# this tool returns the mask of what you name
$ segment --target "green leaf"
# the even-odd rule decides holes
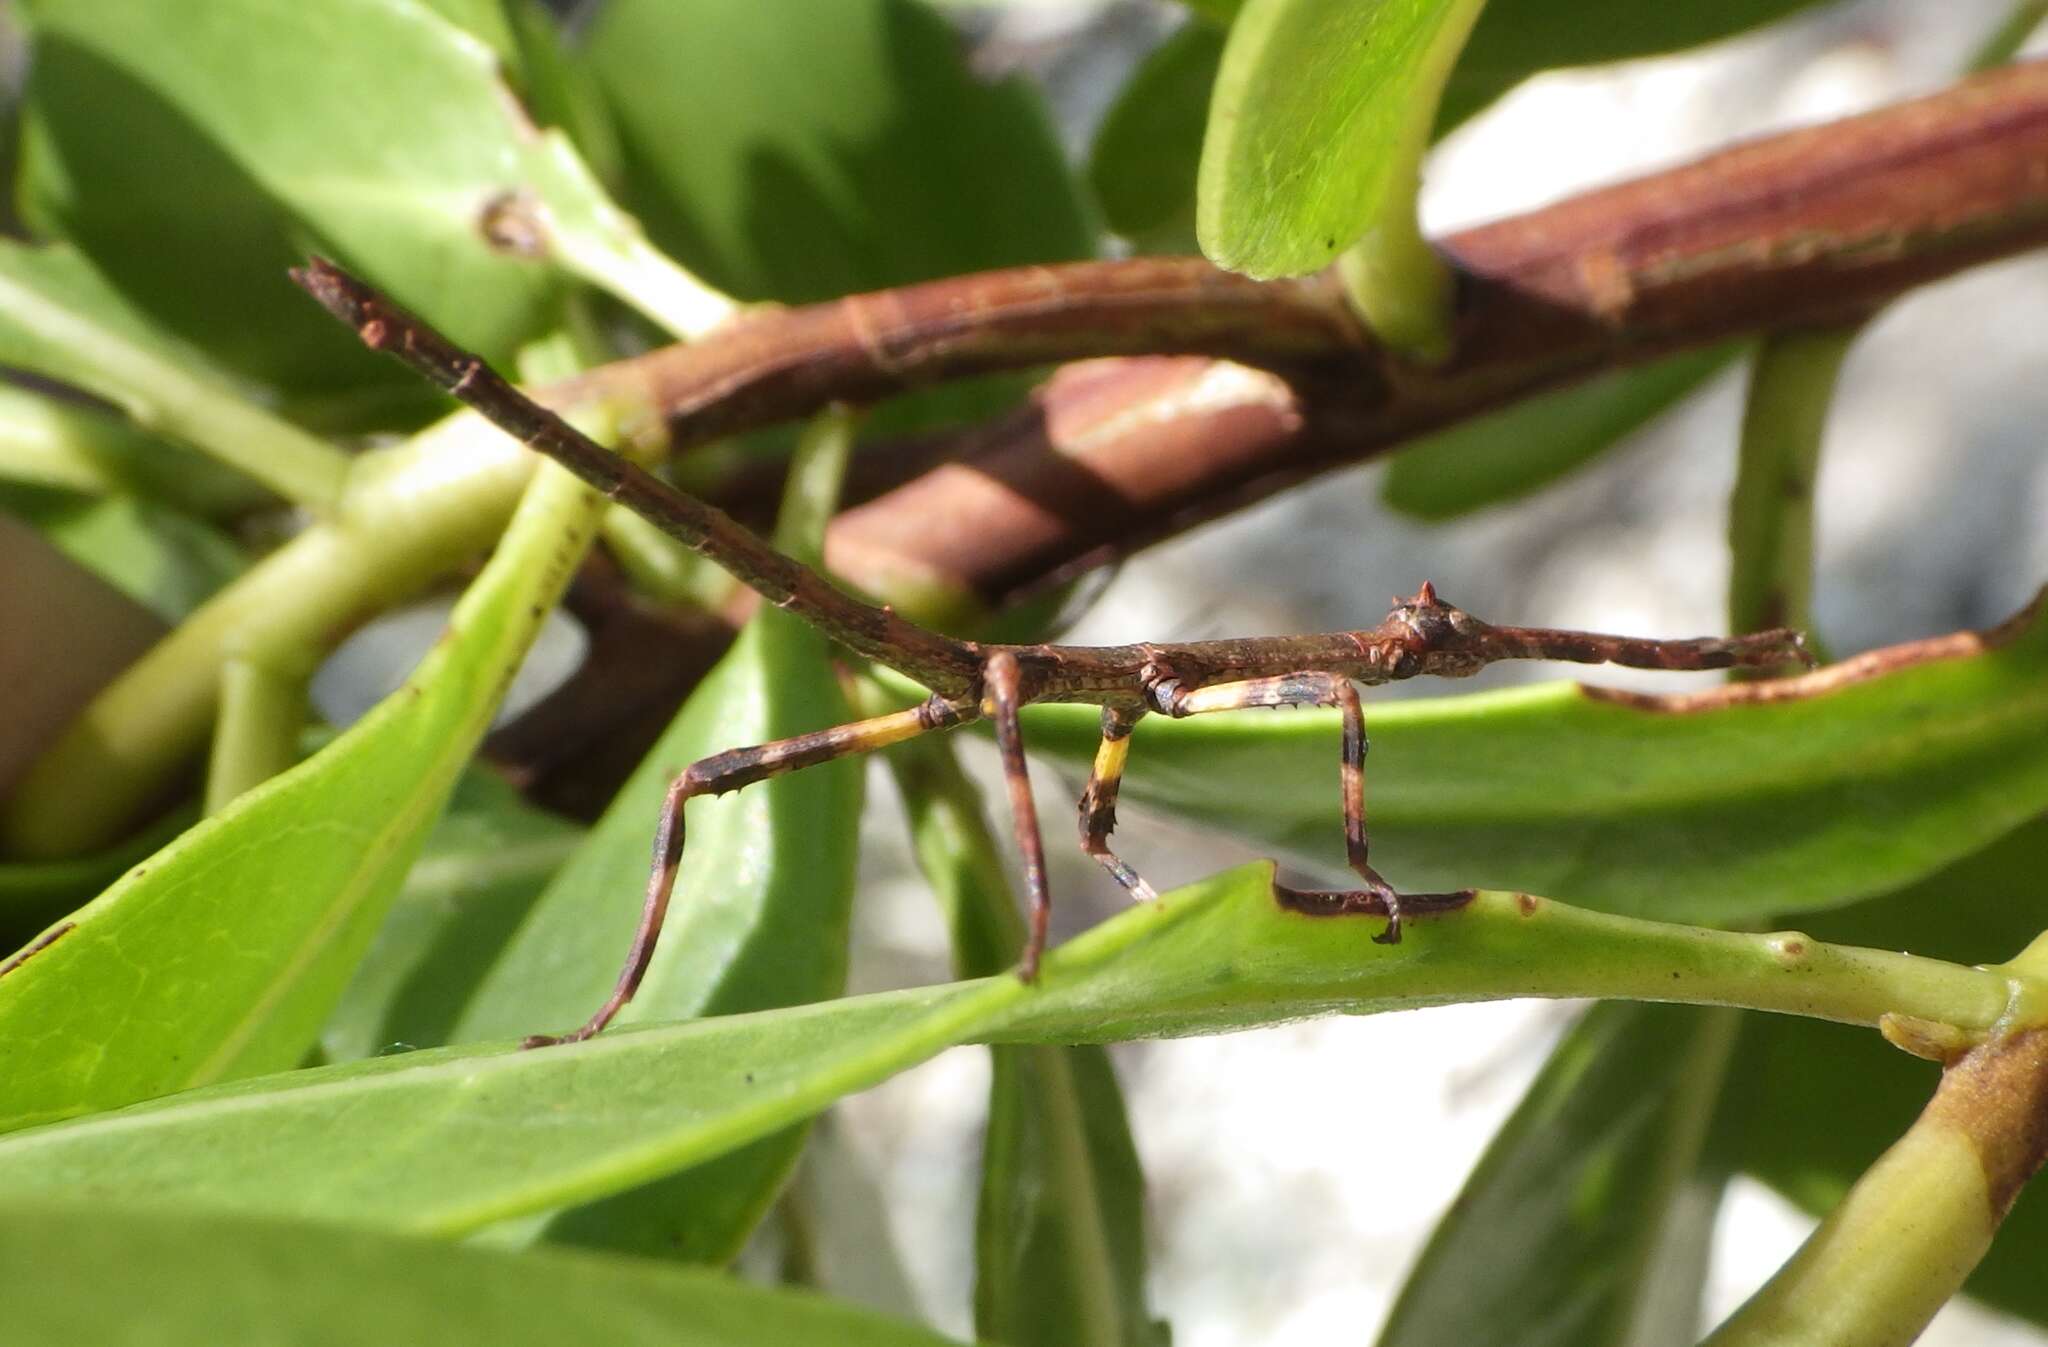
[[[67,247],[32,248],[0,239],[0,363],[31,371],[92,393],[122,408],[139,424],[183,440],[301,504],[317,508],[334,504],[349,462],[331,446],[247,402],[210,360],[169,336],[83,258]]]
[[[1217,264],[1262,279],[1304,274],[1330,264],[1369,230],[1413,232],[1418,165],[1431,133],[1439,90],[1482,0],[1360,0],[1340,5],[1311,0],[1248,0],[1233,24],[1215,87],[1197,185],[1197,230],[1204,253]]]
[[[24,944],[40,929],[81,904],[143,859],[155,852],[193,823],[193,811],[188,808],[173,811],[159,822],[103,851],[75,858],[0,863],[0,943],[12,948]]]
[[[248,559],[241,546],[218,528],[173,507],[122,494],[89,499],[54,493],[0,493],[0,503],[30,522],[61,551],[167,622],[176,623],[247,569]]]
[[[1113,1065],[1101,1047],[1000,1046],[993,1050],[990,1111],[976,1224],[975,1324],[979,1337],[1025,1347],[1041,1344],[1166,1344],[1166,1325],[1152,1319],[1145,1299],[1144,1182]]]
[[[1089,181],[1111,227],[1149,252],[1193,251],[1195,185],[1210,97],[1222,58],[1225,34],[1207,23],[1187,23],[1152,52],[1125,83],[1097,131],[1088,166]]]
[[[534,259],[546,253],[661,312],[673,297],[639,295],[632,283],[677,284],[607,201],[559,132],[536,134],[503,84],[491,49],[413,0],[226,0],[206,6],[204,21],[149,0],[32,4],[34,55],[26,95],[22,211],[37,228],[77,243],[133,302],[239,371],[295,394],[325,397],[403,396],[425,407],[415,379],[377,359],[296,292],[285,275],[312,247],[341,256],[465,345],[500,363],[560,321],[561,272]]]
[[[148,1098],[193,1085],[287,1066],[301,1057],[336,1000],[495,709],[499,696],[596,525],[594,498],[557,469],[539,474],[503,544],[453,613],[450,632],[405,687],[321,753],[194,827],[44,937],[0,982],[0,1126],[17,1127]]]
[[[735,1013],[828,1000],[844,991],[863,779],[861,763],[846,758],[686,806],[687,844],[661,941],[622,1023]],[[459,1020],[456,1042],[568,1028],[581,1023],[608,995],[638,922],[649,871],[649,846],[670,781],[688,764],[723,751],[840,724],[852,718],[832,668],[827,640],[795,615],[765,605],[706,678],[533,908]],[[559,1215],[546,1230],[551,1240],[721,1263],[734,1256],[794,1165],[804,1137],[798,1128],[711,1166],[603,1204]],[[804,518],[793,550],[814,552],[831,509],[810,510],[801,459],[784,519]],[[833,497],[843,461],[827,465]]]
[[[598,15],[585,50],[612,103],[624,151],[627,201],[660,246],[733,295],[798,303],[992,267],[1077,258],[1093,252],[1093,232],[1035,92],[1020,78],[983,83],[967,71],[951,26],[914,0],[693,0],[613,0]]]
[[[1937,1085],[1938,1069],[1873,1038],[1826,1024],[1772,1018],[1754,1022],[1745,1029],[1733,1075],[1760,1103],[1739,1141],[1741,1165],[1816,1216],[1832,1209],[1870,1165],[1905,1131]],[[2048,819],[2037,819],[1924,880],[1877,899],[1812,918],[1815,934],[1979,960],[2006,957],[2027,945],[2048,922],[2042,878],[2048,871]],[[2036,1184],[2023,1192],[1968,1286],[1969,1293],[2009,1313],[2048,1327],[2048,1290],[2039,1273],[2048,1252],[2048,1201]]]
[[[1711,691],[1698,709],[1651,709],[1568,682],[1368,708],[1367,796],[1375,867],[1410,892],[1473,886],[1515,887],[1598,908],[1717,923],[1841,905],[1935,871],[2048,808],[2048,625],[2040,603],[1998,643],[1842,681],[1800,697],[1718,706]],[[1255,711],[1173,721],[1150,716],[1137,728],[1122,795],[1254,840],[1344,879],[1336,712],[1304,711],[1280,717]],[[1046,706],[1026,711],[1026,745],[1081,772],[1093,758],[1099,730],[1092,708]]]
[[[915,1326],[801,1293],[757,1287],[719,1275],[562,1254],[513,1255],[361,1232],[188,1213],[38,1203],[0,1209],[0,1264],[9,1269],[8,1337],[18,1347],[203,1347],[230,1342],[332,1347],[363,1343],[489,1342],[497,1347],[549,1347],[572,1340],[668,1347],[747,1347],[770,1342],[791,1347],[942,1347],[946,1340]]]
[[[1528,76],[1549,69],[1674,52],[1735,35],[1813,6],[1820,0],[1667,0],[1653,5],[1631,0],[1575,0],[1565,5],[1552,0],[1490,0],[1472,33],[1445,88],[1437,125],[1440,134],[1477,112]]]
[[[429,835],[354,978],[321,1033],[320,1046],[328,1061],[351,1061],[395,1049],[438,1045],[451,1041],[454,1025],[494,962],[548,882],[585,837],[585,829],[529,804],[508,784],[488,771],[470,770],[459,781],[445,813]]]
[[[979,1337],[1016,1346],[1163,1343],[1164,1331],[1151,1317],[1145,1294],[1144,1180],[1112,1064],[1102,1048],[1011,1046],[993,1048],[989,1113],[976,1225],[975,1327]],[[928,737],[896,745],[887,755],[903,795],[920,865],[951,918],[956,972],[963,976],[990,975],[1016,963],[1025,932],[980,796],[946,742]]]
[[[1673,356],[1645,367],[1613,372],[1576,385],[1535,395],[1505,408],[1409,443],[1392,457],[1382,484],[1382,499],[1393,509],[1427,521],[1442,521],[1529,494],[1567,475],[1684,399],[1726,366],[1741,348],[1725,347]]]
[[[1033,986],[1009,977],[636,1029],[532,1053],[489,1047],[438,1049],[215,1086],[0,1138],[0,1199],[61,1194],[313,1218],[448,1235],[632,1187],[759,1139],[960,1041],[1063,1043],[1241,1028],[1338,1010],[1356,1013],[1524,994],[1653,997],[1823,1015],[1866,1024],[1894,1011],[1985,1032],[2010,1010],[2015,986],[2008,974],[1787,937],[1733,934],[1593,913],[1510,893],[1480,893],[1451,915],[1413,919],[1401,947],[1378,945],[1379,917],[1306,917],[1276,905],[1270,865],[1245,866],[1126,912],[1053,951]]]
[[[1693,1190],[1694,1170],[1737,1034],[1736,1012],[1608,1002],[1591,1009],[1565,1038],[1483,1156],[1410,1274],[1379,1341],[1381,1347],[1427,1347],[1484,1342],[1502,1347],[1572,1344],[1576,1347],[1682,1347],[1695,1341],[1704,1244],[1717,1203]]]

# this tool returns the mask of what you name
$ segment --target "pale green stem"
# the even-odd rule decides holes
[[[161,793],[214,726],[222,671],[234,659],[277,669],[312,650],[324,650],[356,623],[418,591],[499,538],[539,460],[466,411],[435,425],[403,445],[358,456],[337,509],[284,545],[206,603],[97,697],[0,804],[0,850],[29,859],[71,855],[111,843]],[[522,368],[537,377],[561,377],[583,363],[571,332],[558,332],[529,345],[520,355]]]
[[[1411,923],[1397,948],[1374,944],[1378,918],[1334,919],[1278,915],[1270,899],[1248,900],[1200,922],[1175,923],[1148,945],[1146,970],[1132,970],[1112,1005],[1054,975],[1004,1026],[1001,1041],[1098,1041],[1262,1022],[1266,1006],[1297,1016],[1320,1009],[1357,1013],[1512,997],[1596,997],[1739,1007],[1873,1026],[1895,1015],[1952,1027],[1967,1039],[2048,1016],[2048,981],[2007,968],[1969,968],[1918,956],[1829,944],[1795,932],[1731,932],[1594,912],[1516,893],[1484,891],[1456,913]],[[1231,872],[1147,904],[1149,919],[1165,924],[1184,904],[1202,905],[1219,886],[1244,885],[1243,872]],[[1248,953],[1226,979],[1190,979],[1184,968],[1213,958],[1230,941]],[[1062,957],[1088,962],[1097,932],[1088,932],[1061,947]],[[1196,929],[1202,944],[1181,949],[1176,937]]]
[[[894,745],[883,754],[900,788],[919,866],[949,918],[956,975],[963,977],[992,975],[1017,962],[1026,930],[979,792],[963,771],[949,741],[928,736]],[[1044,1045],[991,1049],[1010,1058],[996,1061],[995,1091],[1002,1092],[1004,1072],[1023,1072],[1032,1086],[1020,1096],[1038,1109],[1048,1148],[1046,1182],[1057,1190],[1050,1197],[1066,1216],[1061,1244],[1067,1266],[1064,1282],[1074,1295],[1078,1328],[1092,1336],[1077,1341],[1077,1347],[1115,1347],[1121,1340],[1121,1319],[1107,1232],[1103,1228],[1095,1168],[1073,1072],[1064,1049]],[[893,710],[888,692],[868,680],[857,680],[850,700],[863,716]],[[999,1324],[977,1324],[982,1333],[998,1332]],[[983,1269],[980,1276],[1005,1275],[1002,1270]]]
[[[290,768],[297,760],[297,741],[306,720],[306,685],[314,661],[309,658],[294,660],[282,667],[245,658],[230,658],[221,670],[219,714],[207,771],[204,810],[210,816],[248,790]]]
[[[1403,183],[1399,193],[1405,209],[1390,209],[1338,258],[1337,270],[1345,292],[1378,341],[1425,364],[1438,363],[1450,354],[1454,279],[1449,268],[1423,235],[1415,210],[1419,171]]]
[[[587,214],[571,222],[544,218],[552,251],[566,268],[609,292],[679,338],[693,341],[717,327],[739,309],[738,302],[700,280],[648,243],[636,219],[610,204],[610,199],[566,138],[557,131],[544,132],[544,150],[549,165],[574,187],[558,199],[586,202]]]
[[[376,451],[357,458],[339,511],[301,533],[207,602],[98,696],[30,770],[0,809],[0,844],[12,855],[41,858],[78,854],[112,842],[203,744],[215,717],[221,670],[231,658],[266,663],[311,646],[326,646],[355,623],[423,587],[462,559],[484,548],[501,532],[536,464],[532,455],[470,414],[461,414],[391,450]]]
[[[743,586],[713,562],[661,531],[658,527],[625,507],[613,506],[605,512],[601,533],[612,555],[637,586],[661,601],[712,611],[721,608]]]
[[[274,499],[257,485],[181,446],[146,435],[122,419],[94,408],[63,402],[26,389],[0,383],[0,478],[90,494],[133,492],[157,498],[194,512],[209,515],[247,509]]]
[[[1422,57],[1406,124],[1397,143],[1388,147],[1388,184],[1374,215],[1357,241],[1338,258],[1337,268],[1346,293],[1376,338],[1388,347],[1428,364],[1447,358],[1452,346],[1454,274],[1422,234],[1418,210],[1422,162],[1427,153],[1444,85],[1484,6],[1484,0],[1448,0],[1445,14]]]
[[[918,864],[948,920],[955,973],[961,978],[992,975],[1016,963],[1026,935],[1001,854],[989,829],[980,793],[962,770],[950,743],[927,735],[893,746],[882,754],[900,790]],[[883,715],[900,708],[900,700],[868,677],[852,680],[848,699],[861,716]]]
[[[12,481],[99,494],[125,489],[127,483],[107,462],[113,455],[126,453],[136,434],[104,413],[84,408],[62,406],[22,389],[0,384],[0,475]]]
[[[1967,68],[1969,72],[1978,72],[2002,65],[2013,59],[2032,33],[2048,16],[2048,0],[2019,0],[2005,20],[1985,41],[1974,55]]]
[[[1784,625],[1810,630],[1813,579],[1814,489],[1826,421],[1842,363],[1861,326],[1838,329],[1776,333],[1764,340],[1755,354],[1741,434],[1737,479],[1731,499],[1729,533],[1732,558],[1729,594],[1729,630],[1746,633]]]
[[[772,540],[777,551],[813,567],[820,565],[826,528],[835,513],[859,418],[847,408],[835,406],[816,413],[805,427],[794,453]]]
[[[0,273],[0,308],[49,346],[63,349],[96,375],[95,389],[121,404],[140,425],[169,434],[204,451],[293,502],[323,512],[337,505],[350,471],[350,458],[327,442],[186,371],[84,319],[33,288]]]
[[[1930,1104],[1907,1132],[1860,1179],[1788,1263],[1707,1340],[1706,1347],[1906,1347],[1960,1288],[1987,1250],[2018,1189],[2041,1163],[2040,1113],[2048,1102],[2048,1038],[2037,1004],[2001,1034],[1951,1064]],[[2030,980],[2048,972],[2048,946],[2039,940],[2005,968]]]

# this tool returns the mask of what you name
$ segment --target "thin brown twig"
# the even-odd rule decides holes
[[[1005,426],[964,439],[969,455],[899,487],[837,521],[827,551],[836,571],[871,587],[905,573],[993,601],[1054,575],[1547,388],[1761,329],[1850,319],[1914,286],[2048,242],[2048,62],[2028,62],[1978,76],[1933,96],[1731,148],[1694,163],[1453,236],[1441,243],[1463,276],[1455,356],[1426,371],[1385,355],[1360,333],[1326,279],[1259,286],[1190,259],[1147,259],[986,273],[752,317],[694,347],[668,349],[589,373],[571,392],[625,391],[663,410],[677,445],[806,413],[832,399],[860,401],[966,374],[1104,356],[1209,356],[1118,364],[1079,374]],[[1275,379],[1216,372],[1217,359],[1273,371]]]
[[[1020,708],[1038,702],[1086,703],[1102,708],[1102,743],[1080,813],[1084,849],[1140,899],[1153,891],[1108,845],[1131,728],[1147,713],[1181,717],[1244,707],[1337,706],[1345,719],[1341,770],[1347,855],[1364,888],[1346,895],[1295,896],[1317,911],[1380,911],[1388,922],[1376,941],[1398,942],[1404,912],[1448,911],[1470,895],[1402,895],[1369,864],[1364,791],[1365,732],[1357,684],[1374,685],[1421,676],[1463,677],[1499,660],[1544,659],[1680,670],[1776,666],[1809,658],[1798,634],[1781,629],[1747,635],[1667,640],[1487,624],[1441,601],[1428,582],[1373,629],[1319,634],[1100,647],[983,644],[944,637],[843,593],[725,515],[611,454],[410,314],[324,259],[315,258],[293,278],[373,348],[395,356],[506,431],[851,649],[926,682],[937,690],[912,709],[705,757],[673,780],[664,798],[641,920],[613,992],[587,1023],[565,1036],[537,1036],[529,1047],[585,1039],[602,1030],[630,999],[649,965],[670,902],[682,856],[687,802],[986,717],[995,725],[1030,902],[1030,931],[1019,972],[1033,979],[1047,939],[1050,902],[1043,848],[1021,737]]]

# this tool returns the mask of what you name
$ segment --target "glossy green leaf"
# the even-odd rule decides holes
[[[1374,865],[1408,891],[1507,885],[1594,907],[1715,923],[1839,905],[1932,872],[2048,808],[2048,623],[2039,604],[2001,645],[1885,670],[1800,697],[1688,710],[1649,709],[1568,682],[1365,708],[1372,749],[1366,780]],[[1240,835],[1343,879],[1336,712],[1249,712],[1139,723],[1122,795]],[[1026,711],[1026,745],[1083,772],[1095,751],[1098,717],[1089,707],[1041,707]]]
[[[85,390],[123,409],[137,422],[202,449],[299,503],[319,508],[331,504],[339,492],[348,462],[332,447],[246,401],[213,362],[172,337],[136,307],[133,299],[69,247],[32,248],[0,239],[0,362]]]
[[[528,915],[456,1024],[456,1042],[575,1027],[606,998],[637,924],[648,879],[649,847],[667,788],[685,766],[715,753],[839,724],[852,718],[830,663],[828,642],[794,614],[765,605],[695,692]],[[848,758],[686,806],[687,845],[661,941],[622,1023],[736,1013],[827,1000],[844,991],[863,779],[862,764]],[[561,1214],[545,1231],[551,1240],[721,1263],[734,1256],[783,1183],[803,1144],[797,1128],[711,1165],[608,1202]],[[778,540],[793,551],[815,556],[830,509],[829,498],[835,498],[848,434],[845,424],[816,433],[795,473]]]
[[[1489,0],[1444,90],[1438,131],[1457,125],[1527,77],[1544,70],[1674,52],[1741,33],[1815,5],[1820,0],[1666,0],[1652,5],[1632,0]]]
[[[1036,93],[1020,78],[985,83],[968,72],[951,26],[916,0],[693,0],[615,0],[601,10],[584,48],[611,100],[624,150],[627,201],[660,246],[720,287],[744,298],[802,302],[992,267],[1077,258],[1093,252],[1093,233]]]
[[[1104,1049],[1092,1046],[1052,1047],[1031,1045],[992,1048],[992,1073],[976,1227],[975,1327],[979,1338],[1015,1345],[1151,1344],[1165,1341],[1145,1296],[1144,1180],[1113,1067]],[[951,920],[956,974],[969,977],[996,973],[1016,963],[1025,929],[981,799],[945,741],[928,737],[894,747],[887,755],[901,790],[919,862]]]
[[[552,469],[539,475],[504,542],[451,617],[451,631],[406,686],[321,753],[192,828],[40,939],[46,943],[0,978],[0,1125],[15,1127],[111,1107],[198,1084],[288,1066],[303,1055],[341,991],[465,763],[487,727],[505,685],[591,534],[597,513],[589,493]]]
[[[1507,996],[1589,995],[1683,1000],[1813,1014],[1867,1024],[1892,1011],[1985,1031],[2010,1010],[2015,984],[2006,974],[1884,953],[1609,916],[1509,893],[1480,893],[1453,914],[1413,919],[1400,947],[1376,944],[1381,919],[1301,916],[1275,904],[1270,865],[1244,866],[1128,911],[1054,950],[1033,986],[1009,977],[633,1029],[574,1045],[524,1053],[504,1046],[438,1049],[219,1085],[0,1138],[0,1199],[61,1194],[324,1219],[446,1235],[626,1189],[752,1142],[960,1041],[1070,1042],[1228,1030],[1334,1011],[1357,1013]]]
[[[1417,1347],[1484,1342],[1500,1347],[1686,1347],[1697,1339],[1698,1291],[1717,1190],[1692,1192],[1694,1172],[1739,1025],[1734,1011],[1607,1002],[1590,1010],[1563,1040],[1474,1170],[1412,1271],[1379,1340],[1380,1347]]]
[[[669,280],[558,134],[536,133],[503,83],[490,48],[413,0],[220,0],[194,15],[146,0],[68,0],[29,6],[35,51],[26,96],[22,210],[37,228],[77,243],[133,302],[239,371],[295,393],[333,397],[379,393],[414,398],[417,380],[372,355],[297,293],[285,274],[313,245],[341,256],[464,344],[500,362],[559,321],[561,273],[534,258],[546,252],[608,285]]]
[[[1526,495],[1566,475],[1679,403],[1728,364],[1737,349],[1725,347],[1675,356],[1644,367],[1613,372],[1573,386],[1543,393],[1405,445],[1390,461],[1382,483],[1382,499],[1393,509],[1424,520],[1442,521]]]
[[[564,1254],[518,1256],[364,1232],[180,1212],[119,1210],[75,1204],[16,1205],[0,1210],[0,1265],[8,1270],[8,1341],[20,1347],[211,1347],[226,1343],[337,1347],[365,1343],[489,1342],[496,1347],[541,1347],[576,1341],[647,1347],[942,1347],[946,1340],[913,1325],[795,1292],[757,1287],[725,1276]]]
[[[1189,22],[1154,50],[1128,79],[1098,129],[1090,155],[1088,178],[1110,227],[1148,252],[1186,252],[1193,251],[1195,185],[1210,98],[1222,57],[1225,33],[1210,24]]]
[[[1327,266],[1369,230],[1405,219],[1412,233],[1417,165],[1430,137],[1438,92],[1481,0],[1360,0],[1342,5],[1315,0],[1248,0],[1232,25],[1210,108],[1197,188],[1196,227],[1204,253],[1219,265],[1262,279],[1302,274]]]
[[[487,771],[473,770],[462,776],[441,820],[435,825],[346,992],[321,1032],[320,1047],[329,1061],[348,1061],[396,1050],[450,1043],[455,1024],[493,964],[547,884],[585,837],[584,828],[526,803],[510,785]]]
[[[1742,1165],[1816,1216],[1832,1209],[1861,1174],[1903,1133],[1933,1093],[1939,1068],[1900,1052],[1878,1039],[1829,1025],[1771,1018],[1746,1027],[1733,1074],[1756,1102],[1738,1145]],[[2037,819],[1919,883],[1840,911],[1815,915],[1809,925],[1816,935],[1974,960],[1996,960],[2019,952],[2048,924],[2048,819]],[[2036,1183],[2023,1191],[1968,1287],[1971,1294],[2036,1324],[2048,1326],[2048,1290],[2039,1273],[2048,1253],[2048,1198]]]

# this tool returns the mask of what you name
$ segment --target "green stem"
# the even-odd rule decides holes
[[[315,661],[311,657],[294,660],[284,667],[231,657],[221,670],[219,714],[207,774],[204,809],[210,816],[248,790],[286,770],[297,761],[297,739],[306,719],[306,684]]]
[[[190,373],[103,326],[89,321],[33,286],[0,271],[0,311],[36,335],[38,342],[65,353],[82,369],[92,371],[91,388],[124,407],[139,425],[169,434],[204,451],[293,502],[320,512],[336,506],[350,471],[350,458],[323,440]]]
[[[1485,0],[1447,0],[1446,12],[1422,59],[1407,121],[1397,144],[1390,147],[1387,186],[1379,207],[1358,240],[1339,257],[1337,267],[1345,292],[1376,338],[1389,347],[1424,363],[1438,363],[1451,354],[1454,282],[1451,270],[1422,233],[1418,209],[1422,162],[1428,150],[1443,87],[1484,6]]]
[[[566,138],[555,130],[544,133],[546,163],[573,187],[556,200],[588,202],[585,215],[565,224],[546,216],[552,252],[569,270],[628,303],[653,322],[685,341],[700,338],[727,320],[739,307],[738,302],[694,276],[648,243],[636,219],[611,205],[609,197]]]
[[[793,456],[772,539],[773,546],[783,554],[812,567],[820,566],[826,528],[837,507],[859,417],[847,408],[835,406],[816,413],[804,428]]]
[[[1829,944],[1795,932],[1731,932],[1592,912],[1521,894],[1484,890],[1455,912],[1411,922],[1401,946],[1377,945],[1378,917],[1306,917],[1279,909],[1271,896],[1269,861],[1169,893],[1136,914],[1105,923],[1062,946],[1040,990],[1004,1026],[1000,1041],[1097,1041],[1245,1026],[1327,1011],[1358,1013],[1524,996],[1614,998],[1748,1008],[1874,1026],[1894,1015],[1951,1026],[1971,1041],[2014,1023],[2034,1023],[2048,1013],[2048,982],[2022,969],[1970,968],[1910,955]],[[1111,997],[1059,975],[1058,968],[1093,962],[1096,940],[1140,918],[1162,928],[1147,945],[1144,966],[1127,969]]]
[[[2048,0],[2019,0],[2004,22],[1984,41],[1966,68],[1969,73],[1981,72],[2007,63],[2013,59],[2036,27],[2048,18]]]
[[[1103,1194],[1070,1048],[1034,1045],[995,1048],[983,1188],[977,1225],[976,1332],[992,1340],[1010,1340],[1020,1317],[1055,1315],[1064,1340],[1082,1347],[1115,1347],[1124,1341],[1116,1261],[1104,1222]],[[962,769],[949,741],[925,736],[890,747],[883,755],[901,791],[919,865],[949,918],[956,976],[990,976],[1016,963],[1026,930],[978,789]],[[1018,1284],[1033,1238],[1060,1251],[1060,1274],[1051,1285]],[[866,679],[856,681],[852,699],[863,715],[890,710],[888,692]],[[1038,1194],[1020,1228],[1017,1189]],[[1040,1232],[1032,1227],[1051,1218],[1057,1231]]]
[[[1451,352],[1453,275],[1422,233],[1415,206],[1420,181],[1419,172],[1402,187],[1403,209],[1390,209],[1338,258],[1337,269],[1344,291],[1375,337],[1388,347],[1429,365],[1443,361]]]
[[[2000,1032],[1950,1063],[1932,1100],[1910,1129],[1864,1174],[1789,1262],[1705,1342],[1702,1347],[1799,1347],[1816,1342],[1838,1347],[1905,1347],[1958,1290],[1982,1258],[2021,1187],[2040,1168],[2048,1143],[2039,1121],[2048,1111],[2048,1033],[2039,1000],[2014,1012]],[[2048,974],[2048,939],[2038,939],[2004,969],[2030,983]]]
[[[1782,626],[1810,628],[1813,575],[1814,486],[1827,417],[1841,364],[1861,327],[1777,333],[1766,339],[1755,354],[1742,428],[1737,479],[1730,505],[1731,572],[1729,594],[1730,631],[1747,632]]]
[[[624,507],[614,506],[605,512],[601,533],[614,558],[636,585],[661,601],[713,612],[722,607],[743,586],[715,563],[672,538],[643,517]]]
[[[42,858],[79,854],[113,842],[162,791],[203,743],[217,711],[221,672],[231,658],[269,663],[309,647],[323,647],[364,617],[416,591],[461,560],[488,545],[502,530],[537,460],[471,415],[453,417],[395,449],[376,451],[356,459],[345,498],[335,514],[299,534],[205,604],[98,695],[60,739],[38,759],[0,810],[0,846],[21,857]]]
[[[121,418],[93,408],[59,401],[23,388],[0,386],[0,478],[90,494],[136,493],[206,516],[233,514],[274,502],[274,497],[252,481],[176,443],[148,436]]]

